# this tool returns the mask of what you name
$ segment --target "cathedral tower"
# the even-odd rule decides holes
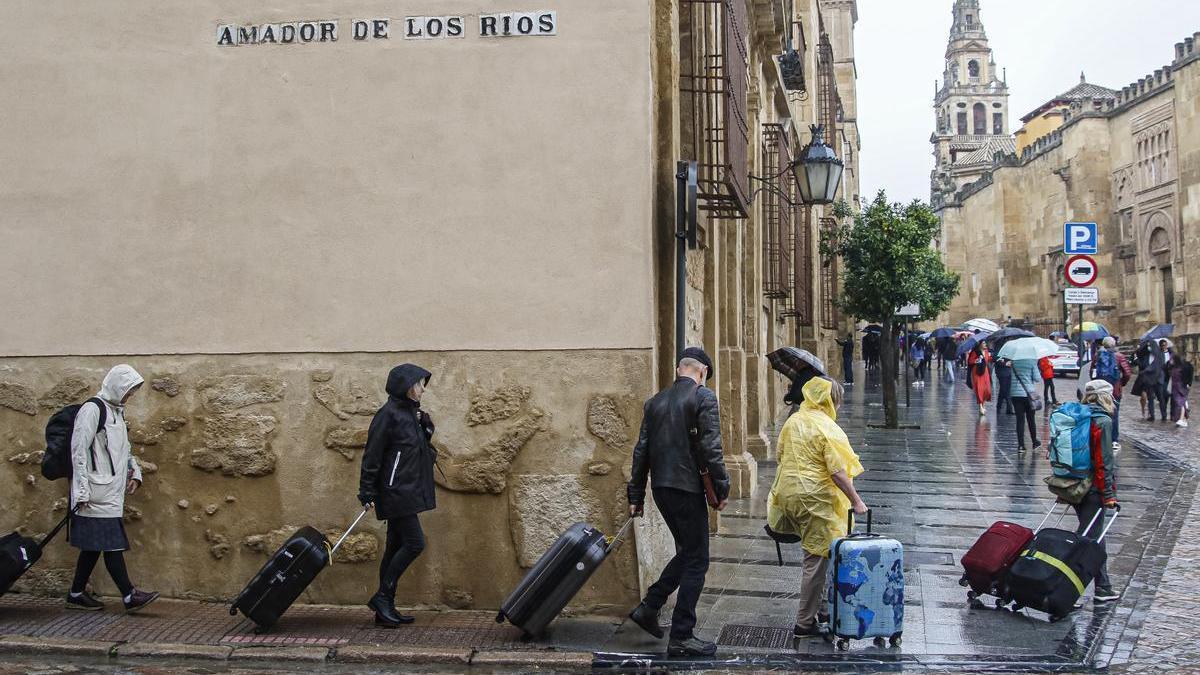
[[[937,88],[934,105],[936,126],[930,142],[934,145],[935,166],[931,183],[932,199],[935,205],[942,203],[962,187],[976,180],[989,169],[996,152],[1015,153],[1015,141],[1009,132],[1008,89],[1005,77],[996,65],[980,15],[980,0],[955,0],[952,25],[946,54],[941,86]]]

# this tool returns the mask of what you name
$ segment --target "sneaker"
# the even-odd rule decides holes
[[[72,592],[68,594],[65,603],[66,609],[71,609],[89,611],[98,611],[104,609],[104,604],[96,599],[85,591],[77,594]]]
[[[705,641],[694,636],[686,639],[671,638],[668,647],[668,657],[680,657],[689,656],[710,657],[714,656],[717,650],[716,643]]]
[[[1120,594],[1110,589],[1098,589],[1094,594],[1093,600],[1095,604],[1103,604],[1115,601],[1120,598]]]
[[[1188,422],[1183,419],[1181,419],[1176,422],[1176,427],[1181,428],[1185,428],[1188,426]]]
[[[157,592],[144,592],[135,588],[130,595],[125,599],[124,604],[126,613],[131,613],[142,609],[159,598],[160,594]]]
[[[794,629],[793,633],[794,637],[798,639],[812,637],[819,637],[825,635],[826,631],[823,625],[817,623],[808,628],[803,628],[798,625],[794,625]]]
[[[658,621],[658,613],[650,610],[644,604],[640,604],[629,614],[629,618],[637,625],[655,638],[660,639],[664,636],[664,632]]]

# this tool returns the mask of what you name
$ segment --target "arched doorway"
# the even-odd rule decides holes
[[[1152,228],[1147,252],[1149,258],[1159,277],[1155,282],[1161,284],[1161,292],[1157,296],[1160,300],[1159,306],[1153,309],[1161,312],[1161,323],[1172,323],[1172,315],[1174,307],[1174,286],[1172,266],[1173,256],[1170,237],[1165,227],[1160,226],[1162,221],[1168,220],[1162,213],[1154,215],[1149,222]]]

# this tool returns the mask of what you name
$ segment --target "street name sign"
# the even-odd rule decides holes
[[[1075,287],[1084,287],[1091,286],[1096,280],[1098,273],[1097,265],[1094,259],[1086,255],[1075,255],[1068,259],[1065,271],[1066,280]]]
[[[1068,304],[1087,305],[1099,303],[1099,292],[1097,288],[1067,288],[1065,291],[1065,302]]]
[[[913,303],[906,305],[899,308],[896,313],[897,316],[904,316],[911,317],[920,316],[921,312],[919,304]]]
[[[1064,224],[1064,255],[1094,255],[1098,253],[1098,239],[1096,223],[1073,223],[1069,222]]]

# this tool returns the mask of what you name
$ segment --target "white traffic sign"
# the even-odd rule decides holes
[[[1099,303],[1099,292],[1097,288],[1067,288],[1065,291],[1065,301],[1067,304],[1090,305]]]
[[[1096,223],[1064,223],[1064,255],[1094,255],[1098,253],[1098,239]]]
[[[1095,260],[1089,256],[1083,255],[1076,255],[1069,258],[1065,270],[1065,276],[1067,281],[1075,287],[1086,287],[1092,285],[1096,280],[1098,273],[1098,269]]]
[[[921,310],[919,304],[913,303],[900,307],[896,312],[896,316],[906,316],[913,317],[921,315]]]

